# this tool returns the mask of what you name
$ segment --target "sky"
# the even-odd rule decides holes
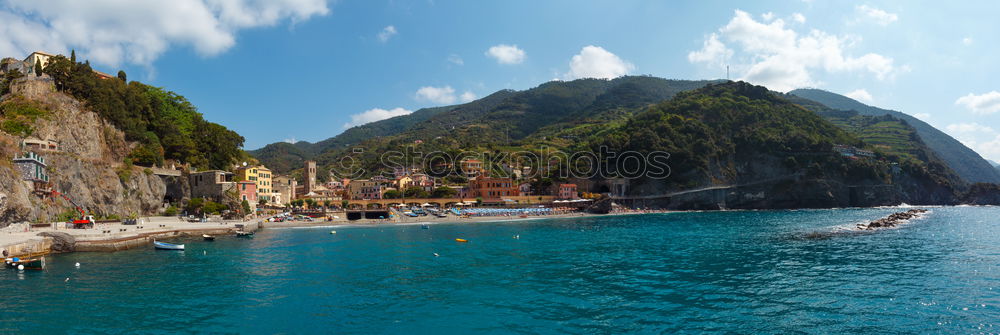
[[[614,1],[567,1],[323,0],[47,0],[0,0],[0,56],[22,58],[35,49],[61,54],[73,50],[99,70],[110,74],[124,69],[131,79],[166,88],[187,97],[209,119],[244,135],[249,150],[277,141],[319,141],[336,135],[351,126],[405,114],[423,108],[471,101],[502,89],[526,90],[551,80],[646,75],[675,79],[726,79],[744,80],[783,92],[802,87],[819,88],[846,95],[871,105],[911,114],[948,133],[988,159],[1000,160],[1000,70],[993,60],[1000,51],[1000,22],[995,19],[1000,3],[970,1],[930,7],[908,1]]]

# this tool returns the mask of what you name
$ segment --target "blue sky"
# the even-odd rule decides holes
[[[875,106],[899,110],[919,117],[952,135],[990,159],[1000,160],[1000,88],[994,79],[999,71],[993,60],[1000,42],[996,17],[1000,3],[968,2],[943,6],[918,6],[906,1],[764,1],[749,3],[714,1],[682,2],[648,1],[465,1],[183,0],[169,2],[112,0],[76,1],[5,0],[0,7],[0,35],[12,37],[0,43],[0,55],[22,57],[32,50],[63,52],[73,49],[106,73],[125,69],[131,78],[167,88],[188,97],[209,118],[246,136],[248,150],[281,140],[319,141],[342,132],[346,126],[437,105],[457,103],[505,89],[526,89],[554,79],[644,74],[677,79],[724,79],[729,64],[732,79],[743,79],[781,91],[802,87],[816,87],[851,96]]]

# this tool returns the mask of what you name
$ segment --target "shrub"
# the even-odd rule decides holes
[[[179,210],[177,207],[171,205],[164,210],[163,215],[166,216],[175,216],[178,214]]]

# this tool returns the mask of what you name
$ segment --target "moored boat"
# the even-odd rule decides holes
[[[237,237],[242,237],[251,238],[254,236],[254,232],[250,231],[251,232],[245,231],[237,231],[236,234]]]
[[[43,270],[45,266],[45,259],[43,255],[42,257],[32,258],[22,258],[16,257],[5,259],[4,263],[8,268],[30,270]],[[19,266],[23,266],[23,268],[19,268]]]
[[[215,237],[211,235],[205,234],[202,235],[202,236],[205,241],[214,241],[215,239]]]
[[[184,250],[185,246],[182,244],[174,244],[156,241],[153,241],[155,249],[162,250]]]

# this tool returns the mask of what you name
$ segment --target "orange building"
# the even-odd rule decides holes
[[[559,188],[558,199],[577,199],[577,184],[560,184]]]
[[[469,182],[470,193],[474,197],[485,199],[491,199],[495,200],[504,197],[519,196],[519,189],[517,184],[510,178],[478,177]]]

